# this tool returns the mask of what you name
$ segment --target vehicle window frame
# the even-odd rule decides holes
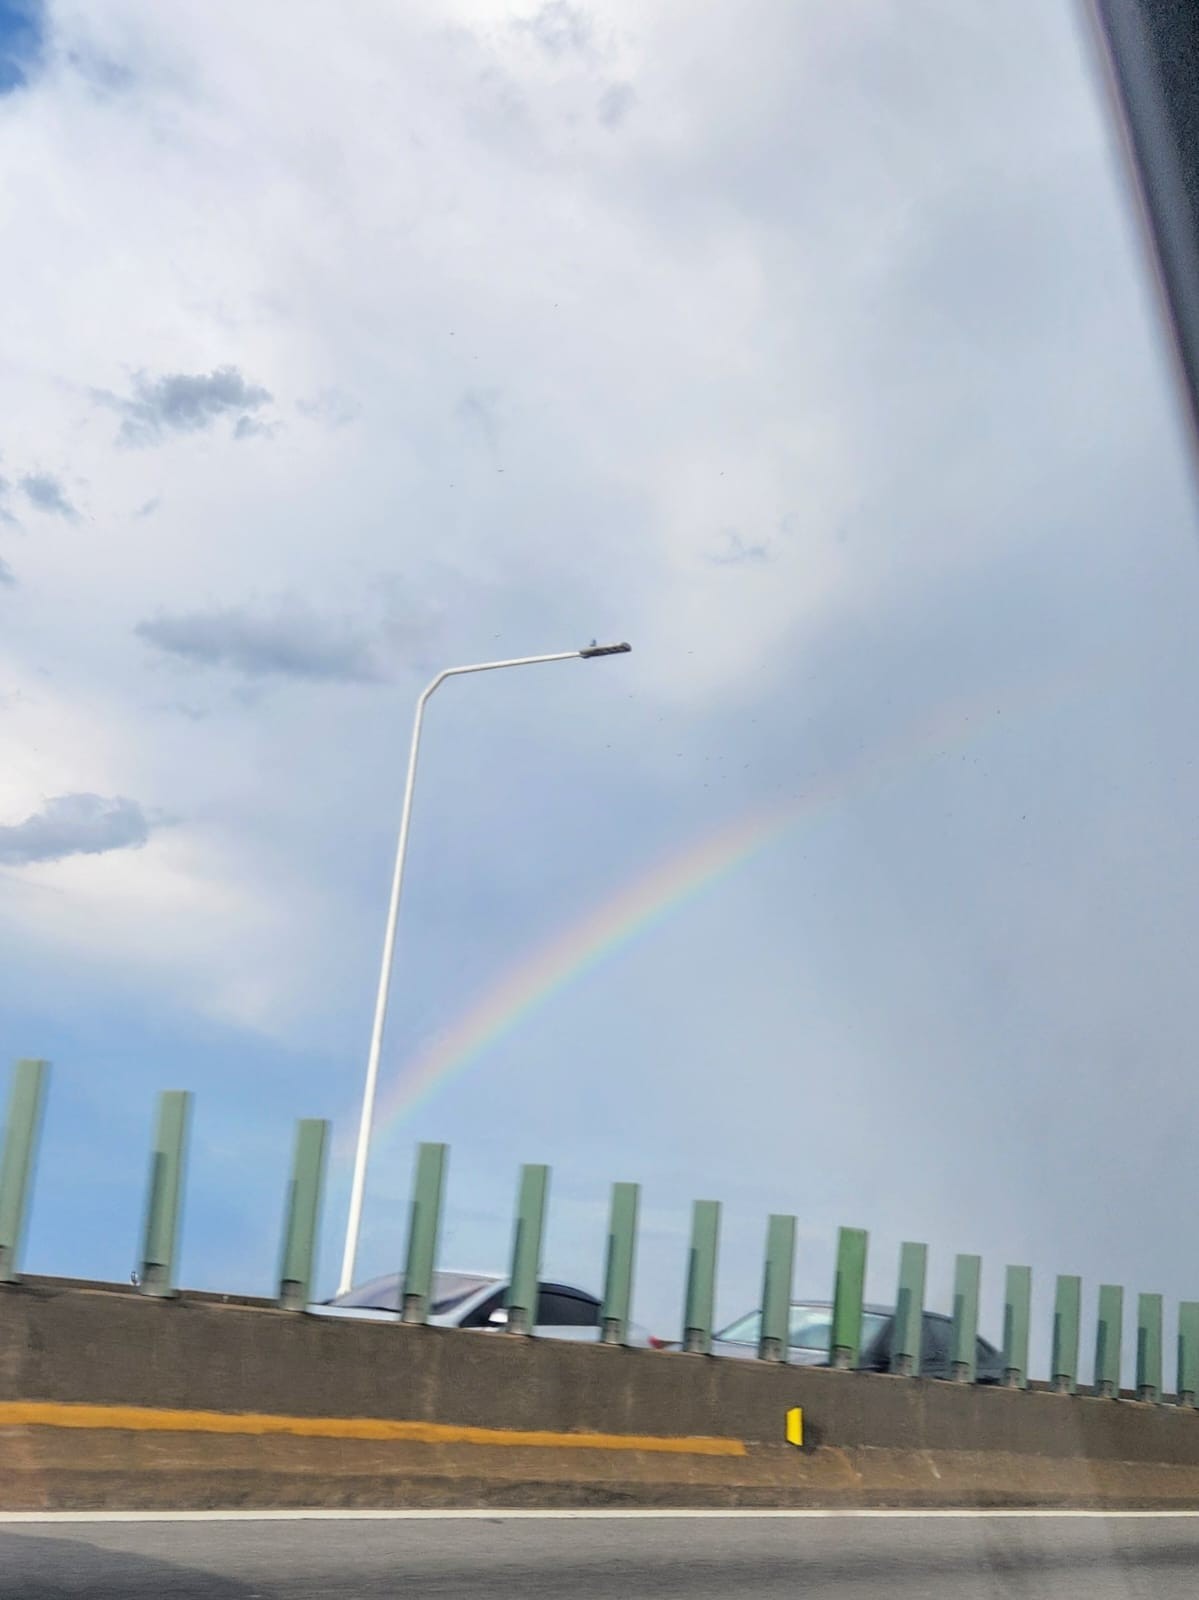
[[[533,1326],[554,1327],[579,1327],[598,1328],[601,1315],[601,1305],[599,1301],[584,1292],[554,1283],[543,1283],[539,1285],[537,1311]],[[547,1301],[557,1301],[584,1309],[588,1314],[585,1320],[577,1317],[566,1320],[553,1319],[545,1315]]]

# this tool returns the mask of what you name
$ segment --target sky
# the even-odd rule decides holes
[[[1089,1341],[1098,1282],[1199,1298],[1190,1234],[1199,926],[1198,564],[1192,476],[1152,287],[1086,33],[1066,0],[862,0],[851,6],[468,0],[372,4],[0,0],[1,290],[7,313],[0,399],[0,1055],[53,1061],[26,1268],[122,1280],[136,1262],[155,1093],[195,1091],[180,1279],[190,1286],[271,1293],[294,1119],[333,1121],[318,1289],[334,1288],[414,699],[442,666],[628,639],[630,655],[451,680],[430,704],[417,795],[358,1276],[399,1265],[416,1142],[450,1144],[444,1264],[503,1269],[520,1162],[551,1164],[546,1272],[598,1288],[610,1182],[642,1183],[636,1317],[675,1334],[693,1199],[723,1202],[718,1319],[756,1303],[767,1214],[798,1216],[797,1293],[828,1295],[837,1226],[869,1228],[871,1298],[891,1298],[901,1239],[930,1243],[930,1301],[947,1308],[955,1251],[983,1255],[983,1332],[999,1338],[1003,1265],[1031,1263],[1043,1349],[1056,1272],[1082,1273]]]

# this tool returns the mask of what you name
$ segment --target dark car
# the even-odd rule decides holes
[[[799,1301],[791,1303],[787,1360],[792,1363],[813,1366],[828,1366],[833,1308],[831,1302]],[[863,1309],[860,1354],[857,1370],[881,1372],[890,1371],[894,1309],[869,1305]],[[926,1311],[923,1316],[923,1341],[920,1376],[950,1379],[952,1320],[944,1314]],[[715,1334],[712,1343],[712,1354],[745,1358],[757,1356],[761,1325],[761,1312],[754,1310]],[[976,1339],[976,1382],[993,1384],[1002,1382],[1004,1368],[1001,1353],[985,1339]]]

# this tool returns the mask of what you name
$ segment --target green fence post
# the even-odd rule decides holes
[[[288,1189],[279,1280],[278,1303],[285,1310],[302,1310],[310,1301],[315,1265],[315,1257],[329,1122],[322,1119],[300,1119],[297,1124],[292,1166]]]
[[[424,1324],[427,1320],[432,1300],[432,1289],[443,1197],[447,1148],[444,1143],[425,1143],[419,1145],[413,1183],[400,1319],[406,1324]]]
[[[191,1096],[189,1091],[165,1091],[159,1095],[155,1137],[152,1149],[146,1207],[140,1288],[145,1295],[164,1297],[174,1294],[174,1269],[179,1230],[187,1128],[189,1119]]]
[[[1004,1386],[1027,1389],[1031,1299],[1031,1267],[1010,1264],[1006,1269],[1003,1341]]]
[[[1199,1386],[1199,1302],[1194,1301],[1180,1303],[1178,1316],[1177,1363],[1177,1404],[1186,1407],[1194,1407]]]
[[[927,1247],[924,1243],[905,1242],[901,1245],[896,1312],[892,1332],[892,1345],[890,1357],[890,1371],[898,1375],[911,1376],[919,1374],[922,1360],[923,1318],[927,1264]]]
[[[1099,1291],[1094,1380],[1094,1392],[1097,1397],[1114,1398],[1119,1396],[1121,1374],[1123,1310],[1123,1287],[1114,1285],[1101,1285]]]
[[[955,1257],[950,1376],[955,1383],[974,1383],[976,1376],[981,1259],[978,1255],[960,1254]]]
[[[45,1060],[27,1059],[16,1063],[9,1096],[3,1151],[0,1157],[0,1282],[15,1282],[18,1277],[18,1263],[29,1207],[38,1138],[42,1116],[49,1065]]]
[[[693,1203],[692,1224],[686,1284],[683,1337],[683,1350],[692,1353],[710,1353],[715,1294],[716,1269],[720,1220],[720,1203],[716,1201],[698,1200]]]
[[[758,1355],[761,1360],[786,1361],[789,1344],[790,1310],[794,1268],[796,1219],[793,1215],[771,1214],[768,1221],[763,1278],[762,1307]]]
[[[833,1368],[846,1369],[855,1367],[859,1361],[868,1236],[867,1230],[848,1227],[839,1228],[830,1353],[830,1364]]]
[[[1050,1371],[1051,1386],[1055,1392],[1069,1394],[1075,1393],[1078,1365],[1080,1333],[1081,1278],[1075,1275],[1058,1275],[1056,1282],[1056,1288]]]
[[[631,1182],[615,1182],[611,1189],[610,1212],[605,1264],[603,1304],[601,1310],[601,1343],[620,1345],[627,1341],[634,1271],[639,1203],[639,1185]]]
[[[510,1282],[507,1293],[508,1331],[517,1334],[529,1334],[535,1325],[539,1297],[543,1230],[550,1168],[539,1164],[524,1164],[521,1169],[511,1260]]]
[[[1136,1386],[1137,1400],[1156,1404],[1160,1398],[1162,1385],[1162,1295],[1149,1293],[1138,1295]]]

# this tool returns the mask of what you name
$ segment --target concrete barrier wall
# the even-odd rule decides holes
[[[1199,1414],[1178,1408],[585,1345],[289,1314],[265,1305],[186,1295],[163,1304],[128,1291],[40,1282],[0,1289],[0,1508],[414,1505],[940,1505],[1199,1506]],[[785,1442],[785,1413],[797,1405],[804,1411],[804,1446]]]

